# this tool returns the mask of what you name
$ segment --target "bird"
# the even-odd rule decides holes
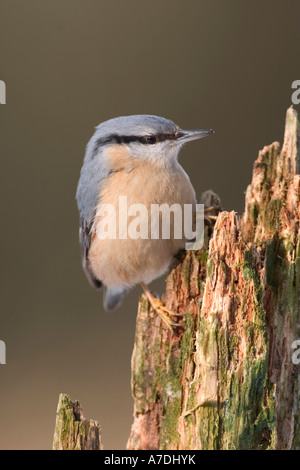
[[[179,314],[168,309],[160,299],[152,294],[148,286],[152,281],[167,272],[175,256],[185,245],[184,237],[176,238],[171,234],[169,238],[162,238],[160,231],[158,238],[104,237],[98,232],[104,217],[100,207],[113,207],[118,222],[122,211],[120,204],[120,197],[126,197],[127,205],[141,204],[149,210],[147,217],[150,217],[152,204],[177,204],[181,207],[190,203],[195,210],[196,204],[196,194],[189,177],[178,161],[179,151],[185,143],[208,136],[215,131],[211,129],[183,130],[171,120],[159,116],[145,115],[122,116],[110,119],[97,126],[93,135],[87,145],[78,183],[76,197],[79,214],[79,236],[82,265],[87,278],[91,285],[100,290],[104,288],[103,306],[106,311],[112,311],[120,306],[124,298],[135,285],[141,285],[152,308],[158,313],[165,324],[172,332],[178,324],[171,316]]]

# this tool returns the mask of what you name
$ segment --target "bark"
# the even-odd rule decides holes
[[[291,107],[287,112],[283,147],[276,142],[263,148],[254,164],[252,182],[246,192],[245,212],[241,218],[234,212],[220,211],[214,229],[206,227],[206,245],[199,251],[190,251],[183,254],[168,276],[163,300],[170,309],[184,314],[184,328],[178,328],[178,336],[165,329],[158,315],[153,312],[144,296],[139,300],[135,344],[132,359],[132,391],[134,399],[134,419],[127,449],[300,449],[300,373],[295,354],[295,340],[299,339],[300,320],[299,307],[300,282],[299,227],[300,212],[299,139],[299,125],[296,113]],[[207,207],[213,202],[218,213],[221,205],[213,193],[209,192],[204,197]]]
[[[53,450],[103,450],[101,432],[101,427],[97,421],[85,419],[83,414],[81,405],[78,401],[72,402],[69,395],[60,394],[57,410],[55,431],[53,445]]]

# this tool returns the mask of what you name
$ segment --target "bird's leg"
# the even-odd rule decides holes
[[[185,314],[180,314],[172,312],[171,310],[166,307],[162,301],[158,298],[154,297],[146,285],[142,282],[141,285],[143,289],[150,304],[154,311],[158,313],[162,320],[166,325],[173,333],[174,329],[174,328],[182,326],[182,325],[173,321],[170,317],[171,315],[176,316],[181,316]]]

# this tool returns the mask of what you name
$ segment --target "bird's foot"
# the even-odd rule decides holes
[[[212,220],[214,224],[218,217],[215,213],[216,212],[216,208],[213,206],[209,207],[204,209],[204,220],[211,224],[212,222]]]
[[[142,286],[149,302],[153,310],[158,313],[162,320],[169,330],[171,330],[174,334],[174,329],[183,326],[182,324],[174,322],[171,317],[174,316],[182,316],[185,314],[176,313],[166,307],[164,303],[158,298],[153,296],[150,291],[145,284],[141,283]]]
[[[147,296],[148,299],[153,310],[158,313],[164,323],[167,327],[169,329],[173,332],[174,328],[182,326],[181,324],[174,322],[171,318],[171,317],[175,313],[168,309],[160,299],[153,297],[151,299]]]

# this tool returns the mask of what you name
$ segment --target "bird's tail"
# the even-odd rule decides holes
[[[106,288],[104,294],[103,302],[104,308],[107,311],[111,311],[117,309],[121,304],[125,296],[129,293],[130,289],[122,287],[116,287],[114,288]]]

